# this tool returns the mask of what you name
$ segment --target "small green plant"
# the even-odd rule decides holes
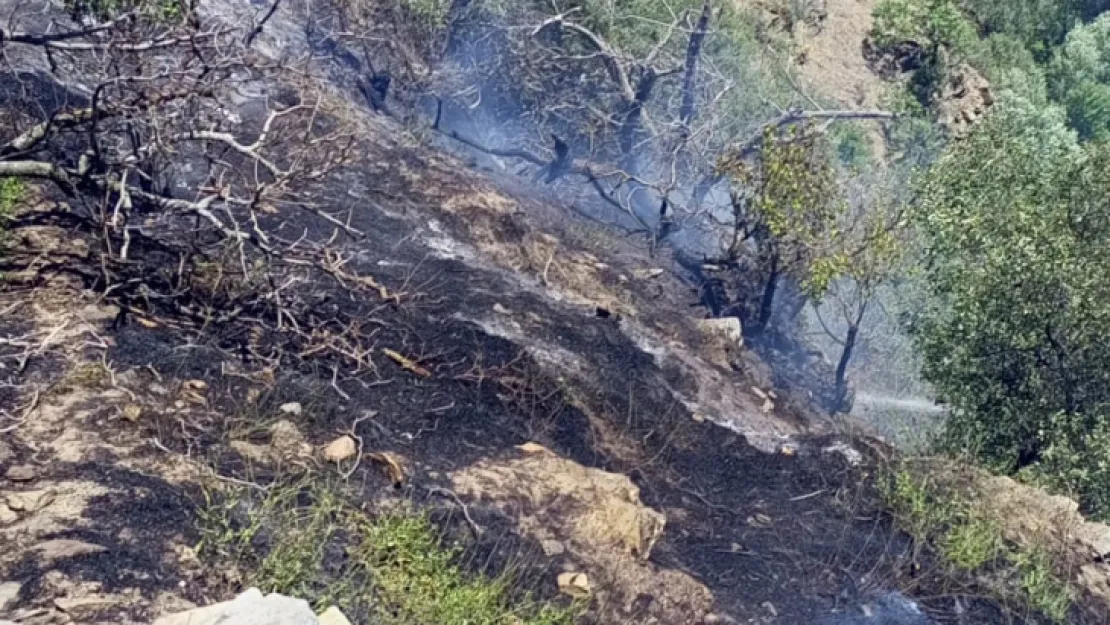
[[[13,177],[0,177],[0,226],[4,222],[10,219],[17,205],[26,197],[27,187],[23,180]]]
[[[125,13],[134,11],[158,22],[172,22],[180,19],[183,14],[181,0],[65,0],[65,8],[75,18],[82,18],[89,17],[103,21],[111,20]]]
[[[837,158],[842,165],[855,169],[862,168],[871,162],[871,151],[866,134],[856,125],[839,125],[831,132],[831,139],[836,151]]]
[[[447,542],[425,515],[409,510],[395,510],[373,518],[345,501],[337,488],[307,482],[271,488],[261,500],[250,503],[244,493],[208,493],[198,515],[202,538],[196,552],[214,565],[238,567],[248,583],[265,590],[306,598],[318,609],[335,604],[353,618],[393,625],[432,623],[439,625],[572,625],[579,606],[561,606],[533,601],[530,595],[514,592],[516,579],[508,573],[493,577],[467,573],[460,565],[462,549]]]
[[[996,560],[1003,552],[1004,547],[999,529],[992,523],[982,519],[968,518],[962,522],[954,524],[945,534],[941,547],[945,558],[955,566],[966,571],[974,571]]]
[[[400,4],[405,10],[410,15],[421,25],[433,29],[440,29],[446,25],[451,3],[447,0],[401,0]]]
[[[1012,553],[1011,560],[1018,569],[1021,586],[1030,605],[1043,613],[1055,622],[1065,622],[1075,597],[1072,589],[1053,572],[1050,558],[1042,551]]]

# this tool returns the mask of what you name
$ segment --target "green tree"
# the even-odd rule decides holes
[[[842,216],[847,209],[831,159],[831,151],[820,134],[808,127],[793,125],[780,134],[774,127],[767,127],[760,152],[753,162],[744,161],[744,154],[727,154],[718,165],[719,170],[733,180],[732,204],[734,223],[726,254],[732,261],[742,256],[750,243],[754,243],[761,274],[760,298],[753,318],[745,320],[745,325],[757,333],[767,329],[771,321],[775,299],[782,279],[787,276],[800,285],[809,297],[820,297],[839,273],[846,259],[838,255],[830,245]]]
[[[1088,24],[1079,26],[1069,32],[1063,44],[1055,53],[1049,65],[1049,86],[1051,96],[1066,107],[1070,124],[1077,130],[1083,139],[1106,138],[1110,132],[1110,12]]]
[[[924,276],[929,288],[929,302],[912,327],[924,361],[924,374],[952,409],[943,440],[948,447],[972,452],[992,468],[1011,472],[1022,470],[1063,487],[1079,489],[1089,509],[1094,509],[1110,484],[1080,481],[1110,449],[1091,454],[1088,446],[1106,438],[1086,437],[1107,431],[1110,400],[1110,350],[1105,349],[1105,337],[1110,335],[1110,273],[1105,271],[1105,251],[1110,240],[1110,150],[1103,144],[1080,145],[1059,106],[1040,107],[1008,95],[973,133],[942,157],[921,183],[916,216],[924,242]]]

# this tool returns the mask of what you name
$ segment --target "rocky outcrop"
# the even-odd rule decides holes
[[[661,569],[646,561],[665,526],[665,516],[641,503],[638,489],[627,476],[586,467],[558,455],[535,443],[522,445],[519,457],[500,460],[484,460],[452,474],[453,487],[461,497],[492,506],[515,521],[521,533],[537,541],[549,558],[564,556],[567,569],[558,582],[564,593],[575,595],[593,595],[604,608],[604,621],[672,624],[701,623],[713,600],[707,587],[681,571]]]
[[[959,138],[966,136],[972,127],[987,111],[993,105],[995,100],[989,82],[976,70],[965,63],[949,70],[948,76],[936,97],[936,108],[938,116],[938,123],[945,127],[954,137]]]

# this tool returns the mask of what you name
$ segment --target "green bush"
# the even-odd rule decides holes
[[[19,202],[25,198],[27,190],[26,185],[21,179],[12,177],[0,177],[0,225],[10,219]]]
[[[1102,519],[1110,518],[1110,417],[1109,352],[1104,345],[1110,329],[1110,275],[1105,270],[1105,251],[1110,245],[1110,145],[1100,142],[1080,144],[1057,106],[1039,107],[1007,95],[967,139],[954,146],[921,181],[916,215],[925,246],[924,277],[929,286],[929,303],[916,319],[912,329],[923,359],[925,376],[952,407],[942,441],[949,450],[972,453],[991,469],[1009,473],[1022,473],[1065,492],[1078,494],[1084,510]]]
[[[445,26],[449,15],[451,0],[401,0],[400,4],[411,17],[422,26],[432,29],[438,29]]]
[[[907,41],[912,41],[927,49],[945,48],[958,55],[966,56],[976,49],[979,38],[975,24],[964,12],[956,0],[881,0],[873,12],[872,38],[878,47],[885,48]]]
[[[1069,32],[1063,44],[1055,52],[1048,66],[1049,86],[1052,97],[1066,106],[1070,123],[1084,139],[1103,138],[1110,132],[1110,13],[1089,24],[1079,26]]]
[[[100,20],[109,20],[129,11],[135,11],[157,21],[168,22],[180,19],[183,14],[182,0],[65,0],[65,8],[76,18],[91,17]]]

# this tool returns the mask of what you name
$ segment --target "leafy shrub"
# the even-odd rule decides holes
[[[978,34],[974,23],[963,11],[955,0],[881,0],[873,12],[872,38],[878,47],[884,48],[908,41],[912,41],[927,49],[945,48],[959,55],[966,55],[974,51],[978,43]]]
[[[26,191],[26,185],[21,179],[12,177],[0,177],[0,226],[10,218],[18,203],[25,197]]]
[[[1103,138],[1110,130],[1110,36],[1110,13],[1089,24],[1079,26],[1069,32],[1063,44],[1054,54],[1048,67],[1050,93],[1054,99],[1066,106],[1070,123],[1084,139]]]
[[[452,0],[401,0],[400,4],[405,10],[416,22],[425,27],[433,29],[441,28],[446,25]]]
[[[1054,622],[1060,623],[1066,620],[1074,600],[1074,591],[1053,572],[1050,558],[1042,551],[1027,551],[1011,555],[1011,561],[1018,569],[1021,587],[1030,606],[1040,611]]]
[[[1042,60],[1046,59],[1052,48],[1060,42],[1068,31],[1082,16],[1089,15],[1091,7],[1099,0],[962,0],[963,5],[987,33],[1002,33],[1013,35]]]
[[[1107,465],[1110,448],[1110,387],[1106,383],[1110,354],[1103,346],[1110,329],[1110,278],[1104,270],[1105,249],[1110,242],[1110,146],[1100,143],[1079,144],[1058,107],[1041,107],[1007,96],[972,134],[943,157],[922,182],[917,215],[925,243],[924,276],[930,288],[930,302],[914,324],[914,334],[924,361],[924,374],[951,406],[943,443],[950,449],[971,452],[993,470],[1023,473],[1064,491],[1077,493],[1085,510],[1100,518],[1110,518],[1110,470]]]

